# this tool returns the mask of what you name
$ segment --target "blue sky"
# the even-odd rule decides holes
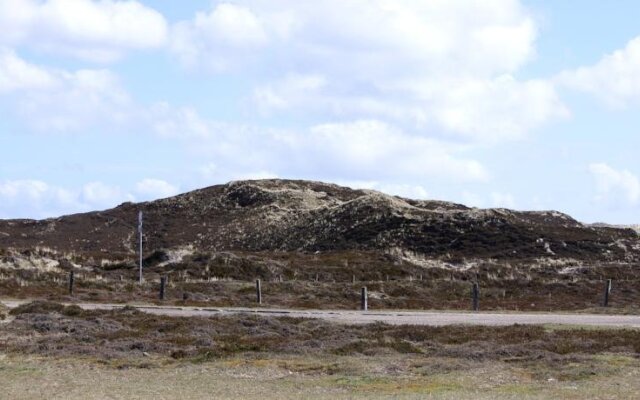
[[[449,200],[473,206],[565,211],[583,222],[640,223],[640,165],[636,153],[640,143],[640,30],[635,19],[640,10],[638,2],[489,0],[485,1],[337,0],[316,1],[270,0],[176,2],[172,1],[0,0],[0,218],[39,218],[112,207],[124,201],[149,200],[232,180],[273,177],[320,180],[417,198]]]

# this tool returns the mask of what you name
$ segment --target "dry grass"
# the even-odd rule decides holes
[[[448,399],[452,400],[579,399],[634,399],[640,396],[640,367],[637,360],[627,357],[604,357],[593,363],[576,363],[566,369],[583,372],[576,380],[558,380],[558,370],[548,370],[538,377],[535,367],[520,366],[496,361],[468,362],[461,369],[459,360],[446,358],[430,359],[413,356],[382,355],[366,357],[310,356],[302,358],[294,356],[272,356],[256,358],[232,358],[204,364],[182,363],[167,365],[156,364],[146,368],[119,367],[89,363],[78,359],[53,360],[19,356],[0,359],[0,385],[3,389],[1,396],[12,399],[94,399],[117,398],[158,399],[245,399],[250,398],[273,399]]]
[[[113,311],[88,311],[51,302],[35,302],[13,309],[10,321],[0,325],[0,386],[10,399],[125,398],[217,398],[234,399],[249,398],[282,399],[307,398],[330,399],[374,399],[391,398],[414,399],[541,399],[545,398],[596,399],[638,398],[640,391],[640,331],[625,329],[557,329],[540,326],[483,327],[479,326],[395,326],[380,324],[348,326],[317,320],[247,315],[184,318],[146,314],[130,308]]]
[[[87,311],[77,307],[48,302],[33,302],[11,310],[16,319],[0,327],[0,339],[5,348],[11,352],[65,357],[83,355],[101,359],[140,358],[150,354],[160,357],[200,362],[224,358],[238,354],[349,355],[414,354],[429,357],[445,357],[466,360],[500,360],[508,362],[544,362],[562,364],[578,357],[607,353],[634,355],[640,353],[640,331],[629,329],[606,330],[580,329],[551,329],[541,326],[519,325],[500,327],[474,326],[395,326],[378,323],[369,325],[341,325],[319,320],[283,317],[263,317],[252,315],[241,315],[187,318],[162,316],[143,313],[130,308],[110,311]]]

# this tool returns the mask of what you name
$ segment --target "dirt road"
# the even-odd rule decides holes
[[[362,324],[380,322],[399,325],[403,324],[436,326],[458,324],[487,325],[496,326],[518,324],[553,324],[587,326],[640,328],[640,315],[617,315],[542,313],[492,313],[484,312],[474,313],[427,311],[394,311],[390,310],[372,311],[326,310],[302,310],[259,308],[194,307],[157,306],[153,305],[133,305],[141,311],[161,315],[188,317],[193,316],[209,316],[223,314],[233,314],[246,313],[267,316],[283,316],[322,319],[339,323],[355,323]],[[125,307],[121,304],[81,303],[73,303],[85,309],[93,309],[110,310]],[[2,303],[11,308],[27,302],[22,300],[3,300]]]

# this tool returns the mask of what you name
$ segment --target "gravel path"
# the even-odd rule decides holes
[[[427,311],[394,311],[390,310],[374,311],[322,310],[303,310],[256,308],[199,307],[158,306],[151,305],[133,305],[141,311],[161,315],[188,317],[246,313],[267,316],[284,316],[322,319],[339,323],[367,323],[382,322],[390,324],[396,324],[427,325],[436,326],[457,324],[490,325],[494,326],[518,324],[553,324],[610,327],[623,327],[640,328],[640,315],[617,315],[542,313],[494,313],[484,312],[474,313]],[[85,309],[92,310],[111,310],[125,306],[120,304],[80,303],[73,303]],[[27,302],[22,300],[5,300],[1,302],[11,308]]]

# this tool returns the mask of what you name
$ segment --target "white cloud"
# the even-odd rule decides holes
[[[15,218],[19,217],[40,218],[50,217],[69,212],[73,212],[86,211],[87,209],[81,198],[81,194],[79,190],[75,191],[56,186],[53,186],[39,180],[30,180],[11,180],[0,182],[0,218]]]
[[[278,82],[269,83],[263,86],[256,88],[253,95],[253,100],[261,112],[267,114],[273,111],[292,109],[299,106],[303,103],[308,103],[312,95],[317,99],[319,92],[326,84],[326,79],[320,75],[298,75],[294,74],[286,77]]]
[[[209,136],[211,132],[211,124],[203,119],[194,108],[186,107],[172,107],[169,103],[158,103],[150,107],[146,116],[147,122],[155,133],[164,137],[185,137],[204,138]]]
[[[178,194],[179,188],[165,181],[156,179],[143,179],[129,189],[99,181],[95,181],[71,188],[54,185],[38,180],[30,180],[11,180],[0,182],[0,218],[44,218],[110,208],[127,201],[153,200],[159,198],[167,197]]]
[[[487,180],[489,174],[481,163],[463,156],[467,147],[409,134],[397,127],[377,120],[359,120],[342,123],[320,124],[297,130],[272,129],[255,126],[226,124],[203,119],[196,114],[185,120],[182,114],[168,112],[164,115],[170,119],[161,124],[171,130],[162,130],[162,134],[182,139],[191,150],[202,157],[207,157],[215,161],[200,172],[209,179],[216,177],[221,180],[235,177],[239,174],[252,174],[263,171],[266,176],[311,177],[333,180],[397,182],[402,185],[428,178],[441,181],[474,182]],[[194,119],[199,121],[197,130],[193,131],[190,127]]]
[[[638,104],[640,100],[640,37],[636,37],[627,44],[625,48],[616,51],[611,54],[606,55],[594,65],[582,67],[571,71],[565,71],[556,78],[559,83],[576,90],[592,94],[614,107],[623,107],[633,103]]]
[[[625,203],[631,205],[637,205],[640,201],[640,181],[637,176],[627,170],[618,170],[613,168],[605,163],[594,163],[589,165],[589,171],[595,180],[597,193],[595,200],[599,202],[610,203]]]
[[[518,81],[509,75],[504,75],[490,80],[466,80],[441,84],[432,82],[427,84],[424,99],[434,107],[433,116],[441,125],[449,130],[468,137],[496,141],[524,136],[529,131],[551,119],[565,117],[570,114],[559,98],[551,82],[540,80]]]
[[[362,120],[348,123],[323,124],[312,127],[307,135],[292,139],[290,143],[304,151],[308,160],[318,163],[324,171],[335,170],[341,174],[353,173],[362,176],[387,178],[396,177],[445,177],[462,181],[481,181],[487,179],[487,172],[481,164],[475,161],[457,157],[453,154],[457,151],[455,146],[432,139],[410,135],[394,127],[382,122],[373,120]]]
[[[179,188],[165,181],[158,179],[144,179],[136,184],[136,191],[142,199],[149,199],[154,200],[160,198],[164,198],[173,196],[179,193]]]
[[[136,200],[133,196],[127,193],[117,186],[108,185],[101,182],[91,182],[84,185],[81,191],[80,200],[89,207],[96,207],[98,208],[111,207],[125,201],[132,201]]]
[[[49,72],[45,69],[28,63],[16,55],[14,51],[0,48],[0,93],[5,93],[18,90],[31,89],[47,89],[56,86],[56,78]]]
[[[275,50],[291,50],[287,53],[273,55],[291,58],[292,63],[306,62],[326,70],[357,72],[359,77],[395,75],[399,69],[413,75],[417,70],[423,73],[446,73],[449,68],[488,75],[500,71],[514,71],[534,55],[533,43],[537,34],[535,23],[517,0],[434,2],[368,0],[308,2],[289,0],[268,1],[246,0],[232,3],[215,3],[210,13],[198,12],[192,21],[184,21],[176,25],[177,31],[188,30],[189,42],[199,43],[193,47],[175,47],[173,51],[194,61],[208,63],[210,57],[220,57],[218,46],[227,46],[253,53],[256,46],[276,46]]]
[[[0,36],[0,44],[12,46],[25,46],[37,50],[68,55],[86,60],[101,62],[109,62],[118,59],[129,49],[157,48],[165,44],[168,29],[164,17],[156,11],[136,1],[88,0],[0,0],[0,25],[2,29]]]
[[[242,6],[229,3],[220,3],[210,13],[198,12],[192,21],[183,21],[176,24],[172,30],[170,48],[173,53],[177,54],[182,63],[187,66],[194,66],[200,63],[216,71],[227,71],[242,61],[246,60],[251,52],[267,43],[268,39],[262,23],[250,9]]]
[[[535,56],[536,23],[526,9],[516,0],[433,2],[371,0],[304,2],[289,0],[264,1],[243,0],[232,3],[215,3],[210,13],[198,13],[193,20],[180,22],[174,28],[173,52],[187,65],[209,68],[216,72],[242,71],[253,79],[263,80],[255,88],[251,98],[259,111],[268,116],[278,112],[346,119],[383,119],[408,129],[431,133],[438,128],[476,141],[515,139],[552,119],[566,116],[568,112],[558,97],[552,82],[541,80],[519,81],[512,77],[516,71]]]
[[[37,130],[47,132],[58,131],[62,132],[79,131],[97,125],[114,126],[133,116],[132,103],[127,92],[121,87],[118,77],[110,71],[102,69],[97,70],[93,69],[78,70],[73,72],[42,67],[27,62],[9,50],[0,50],[0,95],[12,96],[15,111],[22,116],[26,123]]]

